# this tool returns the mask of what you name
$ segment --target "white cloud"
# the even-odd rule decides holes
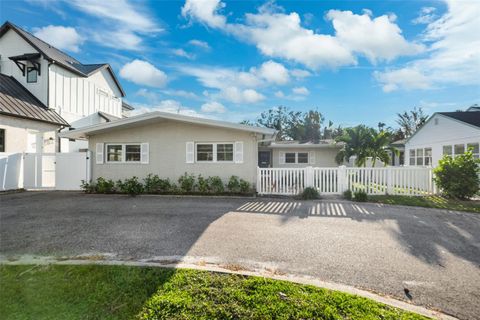
[[[293,77],[298,78],[304,78],[308,77],[312,75],[309,71],[301,69],[294,69],[290,71],[290,73]]]
[[[225,106],[222,104],[218,102],[214,101],[210,102],[208,102],[202,105],[201,107],[201,111],[208,113],[224,113],[226,110]]]
[[[226,21],[225,17],[216,12],[225,6],[220,0],[187,0],[181,10],[183,16],[196,20],[207,25],[208,26],[217,28],[225,25]]]
[[[290,79],[288,70],[281,64],[270,60],[261,65],[257,72],[260,77],[271,83],[282,85],[288,83]]]
[[[136,59],[128,63],[123,66],[120,71],[120,76],[130,81],[140,85],[144,85],[154,87],[162,87],[166,84],[167,78],[166,74],[148,62]]]
[[[294,94],[303,95],[309,95],[310,93],[310,91],[305,87],[294,87],[292,90],[292,91]]]
[[[448,10],[443,16],[429,24],[424,35],[424,41],[430,44],[428,57],[412,61],[402,68],[375,73],[375,78],[382,84],[384,91],[391,91],[399,89],[425,89],[439,87],[447,85],[479,85],[480,55],[480,36],[478,32],[480,25],[478,18],[480,14],[480,1],[460,1],[448,0]]]
[[[433,7],[423,7],[420,12],[418,16],[418,17],[413,20],[412,21],[413,24],[428,24],[434,21],[438,16],[434,13],[437,9]]]
[[[422,51],[423,47],[417,44],[408,42],[402,35],[401,30],[395,22],[395,15],[384,15],[374,18],[369,10],[360,15],[347,11],[330,10],[325,17],[332,22],[336,35],[322,34],[303,27],[300,17],[296,12],[284,13],[284,9],[270,3],[259,8],[258,14],[246,13],[245,18],[245,23],[228,23],[226,17],[219,12],[226,5],[218,0],[187,0],[182,11],[183,15],[191,20],[203,23],[210,27],[220,29],[239,38],[246,42],[252,43],[266,56],[282,58],[304,64],[310,68],[315,69],[322,67],[337,67],[357,64],[357,55],[363,55],[373,62],[384,60],[388,61],[403,55],[412,55]]]
[[[69,27],[49,25],[49,26],[34,29],[34,35],[39,38],[59,49],[64,50],[75,52],[79,52],[79,45],[83,44],[83,39],[77,32],[74,27]]]
[[[206,50],[210,50],[211,49],[208,43],[207,42],[195,39],[193,39],[188,42],[189,44]]]
[[[143,50],[142,45],[142,38],[136,34],[127,30],[113,30],[112,31],[106,30],[99,32],[95,30],[90,30],[90,38],[96,42],[106,47],[115,48],[122,48],[134,51],[139,51]]]
[[[172,53],[177,56],[186,58],[191,60],[195,58],[195,56],[194,55],[187,52],[183,49],[175,49],[171,51],[173,52]]]
[[[220,97],[224,98],[225,100],[236,103],[256,103],[261,101],[265,99],[265,96],[253,89],[240,89],[236,87],[228,87],[221,90]]]
[[[278,98],[284,98],[285,96],[285,95],[280,89],[279,91],[277,91],[273,94]]]
[[[175,96],[177,96],[192,99],[199,99],[198,95],[192,92],[183,90],[166,90],[162,92],[168,95]]]
[[[179,101],[167,99],[161,101],[157,104],[153,105],[144,105],[132,104],[135,108],[132,115],[136,115],[156,111],[166,112],[170,113],[181,114],[189,116],[205,118],[205,116],[193,109],[188,107],[183,106]]]

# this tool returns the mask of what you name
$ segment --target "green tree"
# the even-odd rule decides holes
[[[337,153],[336,158],[337,163],[341,164],[345,161],[349,161],[350,157],[356,156],[355,164],[358,166],[364,166],[368,157],[368,149],[366,146],[370,145],[372,137],[371,133],[369,128],[363,125],[357,125],[359,126],[344,129],[344,133],[339,137],[335,141],[343,143],[341,150]]]
[[[395,120],[400,127],[400,131],[402,134],[402,138],[406,138],[410,137],[413,133],[425,123],[428,118],[428,115],[425,115],[422,108],[418,108],[414,107],[414,109],[410,111],[406,111],[402,113],[397,113],[398,120]]]
[[[289,116],[287,108],[283,106],[278,106],[280,107],[273,108],[261,113],[260,117],[256,120],[258,125],[273,129],[278,130],[277,136],[277,140],[291,140],[287,133],[287,127],[289,119]]]

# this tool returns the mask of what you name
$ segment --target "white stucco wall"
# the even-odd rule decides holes
[[[47,123],[3,115],[0,115],[0,129],[5,129],[5,145],[7,153],[28,152],[44,152],[48,153],[57,151],[57,131],[60,126]]]
[[[48,100],[48,61],[42,58],[40,59],[41,67],[41,74],[37,76],[37,83],[27,83],[26,73],[24,76],[18,66],[14,62],[9,59],[9,57],[14,56],[21,55],[25,53],[38,53],[38,51],[31,46],[21,37],[14,31],[8,30],[0,39],[0,72],[7,75],[12,76],[30,91],[35,96],[46,105]]]
[[[155,123],[136,127],[115,130],[105,133],[89,137],[89,148],[93,153],[92,166],[92,178],[103,177],[109,179],[121,179],[135,177],[144,178],[148,173],[156,174],[163,178],[168,178],[175,182],[186,172],[204,176],[219,176],[226,181],[230,176],[235,175],[248,181],[253,184],[256,182],[256,176],[258,145],[254,136],[249,132],[189,124],[173,121],[162,121]],[[203,142],[231,142],[242,141],[244,150],[243,155],[243,163],[186,163],[186,143],[191,141],[198,143]],[[95,153],[96,143],[114,143],[149,143],[149,164],[129,163],[112,163],[96,164]]]
[[[315,148],[272,148],[272,160],[273,168],[298,168],[310,166],[319,167],[337,167],[338,165],[335,160],[336,155],[340,149],[339,147],[333,147]],[[306,164],[292,164],[290,163],[280,164],[280,153],[282,152],[286,153],[293,152],[315,152],[315,162]]]
[[[436,166],[443,155],[443,146],[448,145],[475,143],[480,143],[480,128],[437,114],[432,117],[419,131],[407,141],[405,147],[405,165],[409,165],[409,155],[410,149],[428,148],[432,148],[432,165]]]

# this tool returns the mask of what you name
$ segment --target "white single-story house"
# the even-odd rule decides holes
[[[88,140],[89,149],[92,153],[92,180],[100,177],[116,180],[135,176],[142,178],[151,173],[176,181],[185,172],[206,177],[211,176],[219,176],[226,181],[233,174],[255,185],[257,177],[257,166],[264,167],[288,168],[314,166],[319,167],[336,167],[335,157],[340,147],[333,141],[321,141],[317,143],[300,143],[296,141],[281,142],[275,141],[276,131],[269,128],[259,127],[156,111],[110,122],[88,126],[59,134],[63,138]]]
[[[433,114],[422,127],[415,132],[405,143],[405,159],[406,165],[413,166],[436,166],[444,154],[453,156],[464,153],[468,148],[472,148],[475,157],[479,158],[480,130],[480,109],[477,107],[470,107],[467,111],[447,112],[438,112]]]

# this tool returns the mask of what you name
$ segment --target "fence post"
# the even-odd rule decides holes
[[[386,171],[387,177],[387,185],[386,194],[390,194],[389,195],[393,194],[393,189],[392,172],[392,167],[388,166]]]
[[[346,166],[344,165],[338,167],[338,177],[338,191],[341,195],[347,188],[347,173]]]
[[[305,168],[305,187],[314,187],[314,171],[313,167],[309,166]]]
[[[260,167],[257,166],[257,177],[256,186],[256,190],[258,194],[261,194],[261,172]]]

